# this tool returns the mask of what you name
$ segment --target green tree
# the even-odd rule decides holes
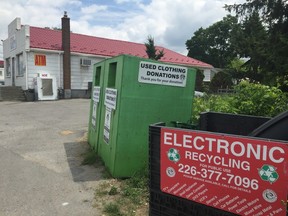
[[[161,50],[157,50],[154,44],[154,39],[153,37],[149,35],[147,38],[147,42],[145,43],[146,51],[147,54],[149,59],[157,60],[161,59],[164,55],[164,51],[163,49]]]
[[[237,23],[237,18],[233,16],[229,15],[225,17],[221,21],[217,22],[205,29],[201,28],[197,30],[192,38],[186,41],[186,46],[188,50],[188,56],[198,59],[213,65],[215,67],[222,68],[226,67],[228,63],[236,57],[237,55],[236,51],[231,42],[232,36],[237,29],[238,28]]]
[[[196,74],[195,89],[196,91],[200,91],[200,92],[204,91],[204,85],[203,80],[205,76],[204,75],[203,71],[199,69],[196,70]]]
[[[245,62],[245,66],[247,70],[245,76],[246,77],[250,78],[250,80],[255,81],[262,82],[267,75],[266,71],[267,72],[263,66],[263,62],[265,62],[266,56],[267,38],[267,34],[265,29],[261,21],[257,12],[253,12],[250,16],[245,18],[241,24],[237,32],[233,36],[233,43],[236,50],[239,56],[249,59],[249,60]]]
[[[218,89],[230,89],[233,84],[232,82],[232,78],[231,74],[228,73],[223,71],[219,71],[221,72],[216,73],[212,80],[211,81],[209,88],[211,92],[217,93]]]
[[[235,12],[238,17],[242,19],[239,20],[243,23],[248,19],[254,15],[252,14],[258,13],[259,15],[260,21],[265,28],[267,35],[265,46],[264,55],[260,56],[264,58],[259,60],[260,64],[261,72],[264,72],[264,83],[273,84],[277,83],[283,90],[288,91],[288,86],[287,82],[288,74],[288,51],[288,5],[287,0],[265,0],[261,1],[257,0],[246,0],[246,2],[242,4],[226,5],[225,4],[225,8],[230,12]]]
[[[229,63],[225,70],[225,72],[231,74],[233,82],[239,83],[241,80],[247,78],[247,70],[245,65],[245,61],[241,59],[237,58],[235,58]]]

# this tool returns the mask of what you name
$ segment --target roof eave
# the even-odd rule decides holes
[[[48,49],[38,48],[30,47],[30,50],[29,51],[44,52],[54,53],[61,54],[65,52],[62,50],[54,50]]]

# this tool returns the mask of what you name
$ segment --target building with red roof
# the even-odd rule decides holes
[[[130,42],[91,36],[73,33],[71,33],[71,52],[75,54],[81,54],[90,55],[107,58],[117,56],[123,54],[137,56],[143,58],[148,58],[144,44]],[[61,30],[53,30],[45,28],[30,27],[30,49],[42,49],[60,51],[62,50],[62,44],[61,37],[62,33]],[[155,46],[159,50],[164,50],[165,55],[160,60],[160,61],[169,63],[185,65],[190,67],[211,68],[213,67],[208,64],[190,57],[188,57],[173,51],[159,46]]]
[[[55,83],[57,89],[71,89],[71,97],[86,97],[92,80],[93,68],[93,64],[109,58],[124,54],[136,56],[143,58],[148,58],[144,44],[129,42],[85,35],[70,32],[70,20],[65,13],[62,19],[62,30],[54,30],[47,28],[42,28],[25,25],[21,25],[21,21],[19,17],[8,25],[8,37],[3,43],[3,50],[5,65],[5,81],[6,85],[17,86],[21,86],[23,90],[34,89],[37,81],[36,78],[46,76],[55,78]],[[165,55],[159,60],[162,62],[190,67],[196,67],[204,70],[213,68],[213,66],[198,60],[183,55],[163,47],[156,46],[157,49],[164,50]]]

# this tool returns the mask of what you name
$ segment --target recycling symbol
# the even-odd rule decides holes
[[[180,156],[178,150],[173,148],[170,148],[167,154],[169,160],[174,162],[178,162],[180,160]]]
[[[276,172],[276,168],[274,166],[268,165],[264,165],[260,168],[262,169],[258,169],[259,176],[260,176],[262,180],[267,181],[269,181],[272,185],[272,183],[276,182],[279,177],[278,173]]]

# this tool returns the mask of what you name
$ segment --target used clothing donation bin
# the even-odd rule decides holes
[[[169,124],[174,121],[187,123],[190,120],[192,111],[192,101],[194,93],[196,70],[188,67],[160,62],[142,58],[126,55],[120,55],[120,56],[103,61],[94,65],[93,94],[91,101],[89,132],[89,143],[95,150],[102,159],[105,165],[113,177],[131,177],[138,170],[144,167],[148,162],[148,129],[150,124],[159,121]]]
[[[98,147],[99,127],[100,121],[97,119],[100,117],[102,100],[99,99],[103,97],[102,96],[103,92],[101,90],[100,83],[102,86],[104,74],[104,62],[98,63],[98,67],[94,67],[93,76],[92,92],[90,104],[90,115],[89,119],[88,138],[88,142],[93,150],[97,152],[98,152]]]

